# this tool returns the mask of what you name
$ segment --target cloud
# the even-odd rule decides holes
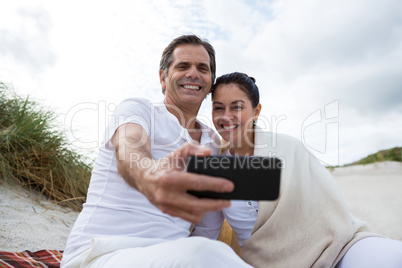
[[[285,0],[265,1],[226,0],[218,1],[208,0],[198,1],[170,0],[144,1],[140,4],[133,1],[120,0],[113,2],[83,1],[30,3],[18,4],[9,4],[0,10],[0,56],[13,60],[12,65],[8,60],[7,68],[15,67],[15,77],[22,78],[26,69],[33,72],[30,85],[36,85],[39,97],[50,101],[66,110],[80,103],[89,102],[96,105],[100,101],[115,104],[128,97],[144,97],[156,101],[162,100],[158,76],[159,62],[162,51],[171,40],[181,34],[193,33],[209,40],[215,48],[217,55],[217,75],[237,71],[245,72],[255,77],[261,93],[262,113],[268,118],[286,116],[278,125],[278,131],[292,135],[300,139],[304,124],[310,115],[335,101],[339,102],[339,152],[348,152],[347,158],[351,158],[363,151],[400,143],[400,139],[391,129],[400,134],[402,130],[392,125],[402,125],[401,106],[402,41],[401,2],[397,0],[361,0],[351,1]],[[321,143],[326,122],[309,127],[307,141],[316,140]],[[210,100],[208,97],[200,111],[204,115],[210,116]],[[372,134],[356,136],[355,130]],[[83,118],[86,127],[93,129],[87,123],[93,119]],[[330,155],[337,155],[336,149]]]
[[[301,90],[300,82],[304,82],[306,87],[316,87],[315,93],[320,89],[334,97],[346,94],[365,96],[369,95],[377,99],[377,108],[387,107],[391,98],[402,85],[397,73],[401,73],[402,69],[400,64],[402,56],[402,18],[399,13],[402,6],[401,1],[312,1],[276,1],[273,9],[274,18],[264,26],[264,30],[252,39],[245,54],[256,61],[258,66],[265,66],[259,73],[266,75],[271,82],[271,87],[277,86],[292,93]],[[379,99],[380,92],[386,95]],[[359,95],[365,90],[366,94]]]
[[[402,100],[402,64],[402,18],[400,14],[402,2],[395,0],[381,1],[377,0],[359,1],[278,0],[269,2],[262,8],[257,9],[253,6],[242,1],[233,1],[233,5],[227,6],[224,1],[214,6],[210,16],[225,34],[213,43],[217,48],[218,69],[222,72],[243,71],[255,77],[261,93],[262,113],[268,117],[286,115],[287,119],[280,123],[278,130],[301,138],[303,122],[315,111],[335,101],[339,101],[339,147],[349,147],[353,153],[341,156],[341,162],[345,163],[345,159],[354,159],[360,152],[384,148],[392,144],[400,144],[400,138],[394,135],[386,134],[392,126],[390,118],[397,124],[401,124]],[[309,131],[313,139],[326,134],[312,127]],[[366,136],[357,138],[355,129],[372,132]],[[355,150],[358,142],[360,150]],[[398,134],[401,129],[395,129]]]
[[[51,23],[48,12],[39,6],[28,8],[18,8],[12,21],[7,22],[13,24],[13,28],[4,28],[0,30],[0,43],[2,44],[0,48],[0,54],[13,58],[18,62],[23,64],[30,68],[31,72],[40,72],[46,68],[53,65],[55,61],[55,59],[48,36]]]

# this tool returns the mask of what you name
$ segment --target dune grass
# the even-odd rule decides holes
[[[387,161],[391,161],[402,162],[402,147],[395,147],[389,149],[381,150],[373,154],[371,154],[359,160],[352,163],[341,165],[343,166],[327,166],[326,168],[332,171],[336,168],[344,166],[342,167],[357,165],[364,165],[378,162]]]
[[[37,102],[17,96],[12,88],[0,81],[0,182],[10,184],[17,183],[28,189],[40,191],[44,195],[58,203],[72,208],[77,211],[81,210],[86,194],[90,178],[91,167],[87,158],[75,152],[69,148],[69,143],[66,137],[55,124],[56,116],[54,112],[45,110]]]
[[[390,149],[378,151],[379,152],[370,155],[352,164],[367,164],[384,161],[395,161],[402,162],[402,147],[395,147]]]

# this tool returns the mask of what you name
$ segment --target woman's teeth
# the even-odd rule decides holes
[[[227,129],[233,129],[237,127],[237,125],[222,125],[222,128]]]

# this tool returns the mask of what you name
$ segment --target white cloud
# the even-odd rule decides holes
[[[349,162],[376,150],[399,145],[402,131],[397,125],[401,125],[402,101],[401,91],[402,55],[402,21],[400,14],[402,3],[397,0],[339,1],[297,0],[255,1],[233,0],[214,1],[210,0],[188,2],[183,0],[144,1],[139,4],[129,0],[109,1],[80,1],[58,2],[44,1],[6,2],[0,11],[0,41],[5,41],[0,48],[0,80],[13,83],[18,91],[29,94],[56,108],[59,113],[66,114],[79,103],[90,103],[100,106],[98,110],[86,110],[78,115],[73,127],[81,130],[76,135],[82,140],[90,141],[104,130],[95,120],[104,104],[116,104],[126,97],[145,97],[155,101],[162,98],[158,76],[159,60],[163,49],[173,38],[181,34],[194,33],[210,40],[217,52],[217,75],[239,70],[255,77],[260,90],[264,116],[270,119],[274,116],[287,119],[278,122],[278,131],[287,133],[301,139],[304,125],[313,113],[324,108],[335,101],[339,101],[339,151],[332,141],[327,157],[335,157],[339,153],[341,163]],[[324,121],[306,130],[306,141],[318,151],[322,151],[326,125]],[[209,116],[211,99],[207,98],[200,112]],[[336,129],[329,133],[335,137]]]
[[[300,138],[301,124],[312,112],[336,100],[340,102],[340,147],[347,146],[350,138],[347,134],[360,125],[373,133],[371,138],[375,137],[384,147],[390,144],[402,144],[397,135],[384,134],[388,137],[392,136],[393,142],[386,142],[381,136],[391,127],[382,119],[390,117],[393,112],[402,112],[402,81],[399,74],[402,73],[401,56],[401,48],[402,36],[401,32],[402,20],[400,16],[401,3],[396,1],[290,1],[275,1],[273,5],[273,18],[265,24],[264,29],[253,38],[244,54],[255,67],[249,64],[250,74],[256,77],[262,94],[263,104],[278,114],[287,114],[288,119],[283,126],[285,131]],[[361,141],[368,150],[377,150],[377,142]],[[366,127],[365,122],[375,122],[377,131]],[[350,148],[356,159],[364,154]],[[340,160],[344,164],[350,156],[341,155]],[[352,112],[356,114],[354,121],[347,114]],[[353,140],[360,143],[360,139],[355,133]]]

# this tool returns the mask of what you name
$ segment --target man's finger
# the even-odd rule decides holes
[[[187,190],[202,191],[225,192],[232,192],[234,189],[234,183],[227,179],[219,177],[214,177],[206,175],[202,175],[188,172],[189,173],[182,173],[176,178],[182,180],[181,188]]]
[[[167,171],[164,175],[159,177],[159,188],[168,190],[170,189],[174,191],[187,192],[187,190],[203,191],[226,192],[232,192],[234,189],[234,183],[231,181],[224,178],[219,177],[215,177],[193,173],[187,172],[185,173],[175,170],[171,171]]]
[[[201,157],[205,156],[209,156],[211,153],[211,149],[208,148],[197,143],[192,142],[190,143],[186,143],[183,147],[183,157],[187,158],[186,159],[191,155],[195,155]]]
[[[160,207],[163,212],[173,216],[179,217],[194,223],[198,223],[207,212],[212,211],[216,211],[221,210],[230,206],[230,200],[204,199],[200,199],[196,197],[186,194],[179,194],[175,199],[171,199],[171,202]]]
[[[209,148],[202,146],[195,142],[190,142],[192,143],[186,143],[181,147],[170,154],[168,157],[173,168],[177,170],[184,171],[187,165],[188,157],[192,155],[195,155],[201,157],[209,156],[211,154],[211,150]]]

